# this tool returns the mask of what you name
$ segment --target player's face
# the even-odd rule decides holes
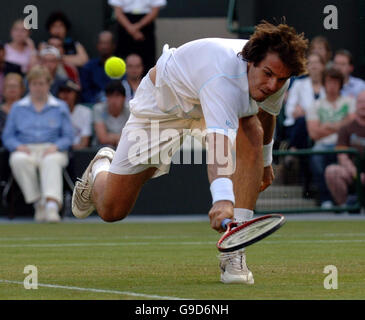
[[[256,101],[261,102],[282,88],[286,81],[291,75],[290,71],[284,64],[276,53],[268,53],[264,59],[259,63],[255,67],[254,63],[248,62],[248,75],[249,91],[251,98]]]

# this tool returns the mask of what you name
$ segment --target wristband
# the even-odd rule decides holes
[[[233,189],[233,184],[231,179],[227,178],[216,178],[211,184],[210,189],[212,196],[213,200],[213,204],[218,201],[225,200],[230,201],[234,204],[235,203],[235,199]]]
[[[273,139],[270,144],[263,145],[263,157],[264,167],[271,165],[272,161],[272,153],[274,141]]]

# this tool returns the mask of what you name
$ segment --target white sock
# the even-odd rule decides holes
[[[240,208],[234,208],[234,218],[236,222],[244,222],[252,219],[253,217],[253,211],[248,209]]]
[[[49,209],[54,209],[58,210],[59,209],[58,204],[56,201],[52,200],[48,200],[46,203],[46,207],[47,211]]]
[[[94,164],[92,168],[92,178],[94,182],[96,177],[100,172],[104,171],[108,171],[110,166],[110,162],[107,158],[104,158],[97,160]]]

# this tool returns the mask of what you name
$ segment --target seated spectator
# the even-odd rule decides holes
[[[118,23],[117,25],[118,43],[116,52],[118,56],[124,58],[132,53],[137,53],[142,57],[145,67],[145,71],[147,72],[155,65],[156,61],[155,21],[158,16],[161,7],[166,6],[166,0],[151,0],[137,1],[115,0],[108,0],[108,4],[113,7],[115,16]]]
[[[14,103],[22,98],[24,91],[24,87],[23,78],[19,74],[15,73],[10,73],[5,76],[4,83],[3,102],[0,106],[0,137],[2,133],[5,126],[6,119]],[[2,142],[0,138],[0,146],[2,146]]]
[[[317,36],[312,39],[310,43],[308,52],[311,53],[315,53],[319,54],[322,58],[325,64],[325,68],[329,68],[333,65],[331,60],[332,56],[332,52],[330,44],[327,39],[323,36]]]
[[[343,74],[344,78],[344,83],[343,87],[341,91],[341,95],[346,96],[350,96],[356,99],[358,94],[365,89],[365,81],[359,78],[351,76],[351,74],[354,70],[354,66],[352,54],[348,50],[342,49],[336,52],[334,58],[333,67],[339,70]]]
[[[5,51],[4,44],[0,42],[0,101],[2,100],[3,90],[4,80],[5,76],[9,73],[17,73],[21,75],[22,75],[21,68],[19,65],[11,63],[5,61]]]
[[[323,83],[327,97],[317,100],[307,113],[307,124],[309,135],[315,142],[313,150],[324,151],[334,150],[338,135],[337,134],[340,128],[354,119],[355,103],[354,98],[348,97],[342,97],[340,94],[344,81],[342,73],[332,68],[325,71],[323,77]],[[313,176],[317,183],[317,187],[320,193],[320,203],[323,208],[330,208],[332,204],[330,195],[325,183],[324,176],[325,168],[330,164],[335,162],[336,158],[334,154],[317,154],[311,156],[311,164]]]
[[[136,91],[143,77],[144,68],[142,59],[139,55],[135,54],[129,54],[125,60],[126,64],[126,78],[121,81],[125,89],[126,93],[126,107],[129,108],[129,101],[133,98]]]
[[[58,49],[61,57],[61,60],[58,66],[56,73],[61,77],[70,79],[80,85],[80,81],[78,69],[72,65],[69,64],[64,61],[65,54],[64,56],[63,40],[60,38],[56,36],[50,36],[47,42],[48,43],[41,43],[39,47],[40,47],[40,51],[46,47],[48,46],[46,45],[52,46]]]
[[[8,62],[21,66],[21,70],[23,73],[27,73],[31,66],[35,64],[36,55],[36,51],[33,40],[30,37],[30,30],[25,29],[24,25],[23,20],[19,19],[14,22],[11,29],[10,33],[11,41],[5,45],[5,53],[6,51],[5,60]]]
[[[48,31],[51,36],[55,36],[61,38],[63,41],[64,55],[63,59],[65,63],[72,65],[76,67],[81,67],[87,63],[89,59],[86,51],[82,44],[74,40],[67,36],[67,32],[71,29],[71,24],[69,20],[66,15],[62,12],[53,12],[48,18],[46,22],[46,27]]]
[[[57,71],[62,62],[61,61],[61,56],[59,50],[52,46],[47,46],[41,50],[39,56],[40,54],[40,63],[47,68],[51,75],[52,79],[51,83],[50,92],[55,96],[57,95],[59,88],[59,87],[67,78],[58,74]]]
[[[58,97],[62,100],[66,102],[69,108],[71,115],[71,119],[74,131],[74,139],[72,147],[73,150],[77,150],[85,148],[89,146],[90,140],[92,133],[92,113],[91,109],[87,107],[77,103],[79,98],[80,90],[80,86],[76,83],[71,80],[65,80],[63,84],[60,85],[58,93]]]
[[[352,199],[348,197],[350,191],[355,191],[355,180],[357,176],[357,169],[354,163],[354,159],[347,154],[338,154],[337,159],[339,164],[334,164],[327,167],[325,172],[326,182],[329,189],[334,200],[337,205],[350,205],[352,204]],[[338,140],[336,145],[336,149],[344,149],[353,148],[357,149],[362,157],[365,155],[365,91],[358,94],[355,115],[355,119],[340,129],[338,135]],[[365,186],[365,166],[362,167],[363,171],[360,176],[361,181]]]
[[[312,53],[308,55],[307,61],[308,77],[296,80],[293,84],[289,91],[287,102],[285,106],[285,119],[284,124],[286,127],[286,133],[288,140],[289,148],[301,149],[310,147],[308,143],[309,138],[308,136],[305,118],[307,110],[312,106],[317,99],[325,98],[325,91],[322,82],[323,71],[325,70],[324,61],[318,53]]]
[[[81,74],[82,96],[82,101],[90,103],[95,103],[103,101],[105,97],[104,94],[105,86],[109,83],[111,79],[107,76],[104,70],[104,64],[107,59],[113,55],[115,48],[115,44],[113,38],[113,34],[109,31],[103,31],[98,35],[97,50],[100,57],[92,59],[81,69],[80,76]]]
[[[107,99],[106,102],[99,103],[94,106],[94,128],[96,136],[96,145],[107,145],[116,148],[120,138],[122,130],[129,117],[129,110],[124,107],[125,99],[125,90],[120,80],[113,80],[107,85],[105,90]]]
[[[29,94],[14,104],[8,116],[2,137],[4,145],[10,152],[9,162],[13,175],[23,194],[26,202],[34,204],[36,221],[56,222],[60,220],[59,212],[63,201],[63,176],[62,171],[68,162],[67,150],[71,147],[73,140],[73,130],[67,105],[62,101],[50,95],[50,86],[52,78],[47,68],[40,66],[34,66],[27,76],[29,87]]]

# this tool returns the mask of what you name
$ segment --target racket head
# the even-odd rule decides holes
[[[255,243],[259,241],[268,236],[279,229],[286,221],[284,216],[280,214],[269,214],[264,216],[253,219],[244,223],[241,226],[234,222],[229,223],[227,230],[220,239],[217,243],[217,247],[219,251],[224,252],[230,252],[246,247]]]

